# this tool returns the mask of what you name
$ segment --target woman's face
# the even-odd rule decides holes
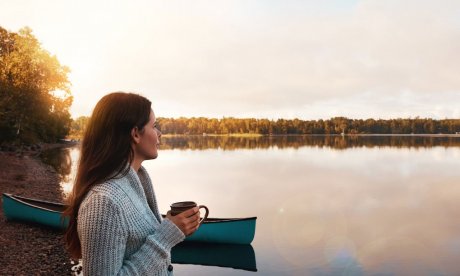
[[[140,133],[140,139],[137,145],[136,149],[138,156],[144,160],[154,159],[158,157],[158,150],[160,142],[161,132],[157,129],[156,124],[156,118],[153,109],[150,114],[149,122],[145,125],[143,129]]]

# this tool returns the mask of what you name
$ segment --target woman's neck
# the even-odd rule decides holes
[[[131,167],[137,172],[138,172],[141,166],[143,160],[142,160],[135,158],[134,159],[132,163],[131,162]]]

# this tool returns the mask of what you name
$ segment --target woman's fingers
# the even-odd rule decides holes
[[[178,216],[184,217],[187,218],[193,215],[200,210],[199,209],[198,207],[194,207],[194,208],[189,209],[177,215]]]
[[[187,218],[184,218],[184,219],[186,230],[189,234],[191,234],[196,231],[197,227],[199,223],[200,217],[200,213],[198,212],[193,215]]]
[[[187,222],[190,222],[199,221],[200,217],[200,213],[199,211],[197,212],[193,215],[188,217],[187,219],[186,217]]]
[[[200,215],[199,209],[200,208],[196,207],[185,211],[175,216],[171,216],[169,211],[166,216],[175,223],[182,231],[186,236],[190,235],[196,231],[198,229],[199,225]]]

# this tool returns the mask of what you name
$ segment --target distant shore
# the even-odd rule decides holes
[[[11,221],[6,221],[2,206],[0,206],[0,275],[69,275],[71,271],[70,257],[65,250],[63,240],[63,232],[40,226]],[[62,200],[62,192],[59,184],[60,180],[58,175],[52,167],[42,163],[38,157],[40,151],[58,147],[67,146],[62,144],[43,144],[37,149],[23,148],[12,151],[0,151],[0,193],[8,193],[58,202]]]
[[[166,138],[171,137],[182,137],[193,136],[216,137],[262,137],[285,136],[360,136],[364,137],[377,136],[375,137],[382,136],[391,136],[398,137],[396,136],[407,137],[460,137],[460,133],[456,134],[443,134],[445,133],[431,134],[422,133],[416,134],[377,134],[379,133],[371,134],[352,134],[348,133],[340,134],[262,134],[244,133],[240,134],[237,133],[233,134],[164,134],[161,136]]]
[[[195,137],[199,136],[208,137],[225,137],[248,138],[268,137],[295,136],[360,136],[364,137],[377,136],[392,136],[422,137],[460,137],[460,133],[456,134],[446,134],[442,133],[434,134],[421,133],[417,134],[380,134],[376,133],[372,134],[352,134],[348,133],[340,134],[268,134],[246,133],[241,133],[219,134],[212,134],[205,133],[201,134],[162,134],[162,137],[166,138],[183,137]],[[76,142],[69,142],[69,144],[77,144],[81,142],[82,137],[78,136],[72,136],[72,139]]]

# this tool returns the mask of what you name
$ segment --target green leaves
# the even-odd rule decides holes
[[[1,27],[0,29],[0,141],[12,141],[29,143],[41,141],[52,142],[64,137],[68,132],[71,121],[69,110],[73,99],[70,92],[70,83],[68,79],[69,68],[60,64],[57,58],[41,47],[40,43],[27,26],[16,33],[8,31]],[[55,96],[53,92],[57,90],[64,91],[63,96]]]

